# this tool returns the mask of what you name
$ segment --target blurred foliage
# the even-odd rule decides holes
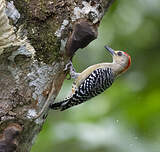
[[[136,152],[160,152],[160,122],[159,124],[160,116],[160,50],[160,0],[129,0],[117,0],[105,15],[100,25],[98,38],[86,48],[78,51],[73,60],[76,71],[80,72],[90,65],[106,61],[111,61],[111,56],[104,50],[104,45],[108,45],[114,49],[124,50],[130,54],[132,58],[132,65],[130,69],[116,80],[112,87],[100,95],[94,98],[88,102],[63,112],[55,111],[50,111],[48,118],[32,149],[32,152],[65,152]],[[60,93],[57,99],[59,101],[68,96],[72,81],[66,80]]]

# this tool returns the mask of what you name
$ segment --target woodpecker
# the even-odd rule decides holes
[[[113,62],[111,63],[102,63],[93,65],[89,67],[82,72],[80,73],[76,73],[72,65],[72,63],[70,63],[70,72],[71,78],[74,78],[75,80],[73,83],[72,88],[72,92],[70,96],[62,101],[56,103],[50,104],[50,108],[55,110],[59,110],[62,111],[67,109],[73,106],[83,103],[88,100],[94,97],[103,92],[112,85],[112,84],[117,76],[126,71],[129,67],[131,63],[131,57],[126,53],[122,51],[115,51],[111,48],[107,46],[104,47],[110,52],[111,56],[112,54]]]

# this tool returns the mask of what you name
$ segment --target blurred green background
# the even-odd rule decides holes
[[[73,60],[74,66],[77,72],[81,72],[90,65],[106,61],[107,62],[112,61],[110,54],[104,49],[104,45],[108,45],[114,49],[119,49],[127,52],[131,55],[132,61],[132,66],[128,71],[117,79],[110,89],[86,103],[75,107],[63,112],[55,111],[50,111],[47,119],[40,134],[38,136],[32,149],[32,152],[114,152],[160,152],[160,0],[121,0],[114,3],[104,17],[100,25],[98,38],[94,41],[86,48],[77,52]],[[71,90],[71,80],[65,80],[63,87],[57,99],[55,100],[59,101],[67,97]]]

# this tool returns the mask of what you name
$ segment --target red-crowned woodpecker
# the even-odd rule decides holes
[[[122,51],[115,51],[111,48],[107,46],[104,47],[111,53],[111,54],[113,58],[113,62],[111,63],[102,63],[93,65],[89,67],[82,72],[80,73],[76,73],[73,68],[72,64],[71,63],[70,70],[70,74],[72,78],[76,78],[72,86],[72,92],[70,96],[64,100],[60,102],[54,103],[50,105],[50,108],[56,110],[60,110],[62,111],[67,109],[73,106],[83,103],[88,100],[94,97],[103,92],[112,85],[112,84],[117,76],[128,69],[131,63],[131,59],[129,55],[126,53]]]

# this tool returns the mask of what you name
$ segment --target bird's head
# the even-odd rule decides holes
[[[119,51],[116,51],[111,48],[107,46],[104,47],[111,53],[111,54],[113,58],[113,63],[119,64],[122,68],[123,69],[119,72],[121,73],[125,71],[130,67],[131,63],[131,57],[125,52],[117,50]]]

